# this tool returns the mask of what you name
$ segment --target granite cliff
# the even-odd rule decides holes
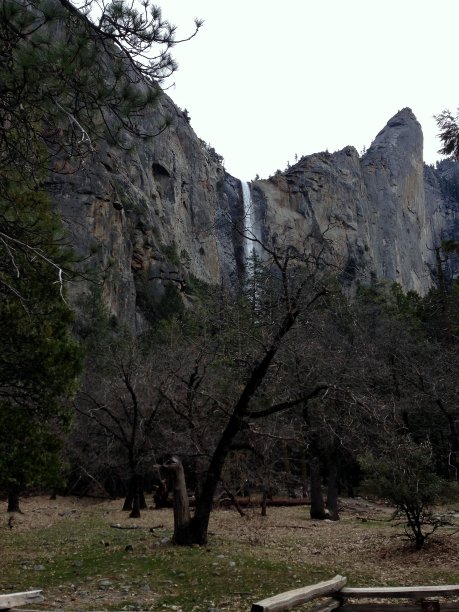
[[[187,116],[165,94],[159,107],[143,116],[142,121],[148,131],[154,131],[165,114],[172,118],[172,127],[148,142],[127,141],[122,149],[102,142],[92,159],[73,174],[61,177],[54,187],[55,203],[68,228],[69,240],[75,251],[104,277],[103,295],[112,313],[132,327],[142,327],[148,318],[150,307],[168,298],[168,287],[180,292],[184,300],[190,299],[189,282],[236,282],[244,267],[244,242],[236,227],[241,227],[244,211],[240,181],[225,172],[220,157],[193,132]],[[281,174],[250,183],[258,235],[264,240],[289,242],[302,247],[311,234],[319,238],[326,231],[340,261],[342,282],[351,286],[358,281],[369,282],[379,278],[398,281],[404,288],[424,293],[432,286],[435,269],[435,251],[442,239],[459,238],[459,165],[450,161],[442,162],[435,168],[423,164],[421,127],[410,109],[403,109],[394,116],[377,136],[368,151],[361,157],[352,146],[332,154],[326,152],[307,156]],[[76,283],[71,292],[74,303],[88,289],[84,283]]]
[[[421,127],[410,109],[403,109],[394,116],[377,136],[369,149],[361,157],[352,146],[332,154],[321,153],[305,157],[284,173],[268,180],[254,183],[252,187],[255,207],[264,214],[264,223],[271,231],[287,235],[285,240],[300,244],[308,234],[327,231],[327,237],[332,240],[342,262],[342,281],[349,284],[358,280],[367,283],[378,277],[399,282],[407,290],[414,290],[423,294],[432,286],[435,267],[435,248],[440,246],[442,240],[459,236],[459,203],[456,186],[459,179],[459,165],[452,162],[442,162],[436,169],[423,164],[423,140]]]
[[[159,107],[142,117],[143,126],[148,133],[157,133],[166,115],[172,120],[172,127],[147,142],[127,138],[122,147],[99,143],[96,154],[81,168],[70,174],[60,176],[53,186],[53,196],[57,209],[65,221],[69,242],[78,256],[103,279],[103,297],[111,312],[130,326],[142,326],[149,303],[159,303],[170,286],[184,291],[187,277],[191,276],[207,283],[217,282],[231,263],[225,259],[225,243],[229,239],[218,230],[220,211],[218,204],[225,180],[225,172],[216,153],[195,135],[184,113],[164,94]],[[80,296],[88,291],[87,283],[75,283],[71,288],[71,300],[76,305]]]

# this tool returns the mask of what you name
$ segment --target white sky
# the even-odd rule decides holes
[[[167,92],[180,107],[189,109],[193,130],[224,157],[226,169],[236,177],[251,180],[257,173],[264,178],[294,162],[294,158],[328,149],[330,153],[351,144],[359,151],[368,146],[377,134],[397,111],[407,106],[411,107],[424,129],[424,158],[429,164],[438,158],[437,128],[433,116],[448,107],[454,112],[459,104],[458,77],[458,48],[459,0],[183,0],[157,0],[165,18],[178,26],[179,37],[192,29],[194,16],[206,21],[195,39],[173,49],[180,68],[173,77],[175,84]]]

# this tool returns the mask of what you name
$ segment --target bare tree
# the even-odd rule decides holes
[[[252,300],[220,292],[207,312],[199,334],[204,346],[192,361],[185,359],[169,381],[169,387],[161,390],[173,410],[191,431],[197,429],[200,414],[212,422],[212,437],[198,448],[206,464],[197,494],[195,513],[188,523],[176,531],[176,543],[181,544],[206,544],[209,519],[215,494],[222,477],[225,463],[231,452],[252,447],[251,438],[260,426],[281,413],[305,407],[309,401],[323,393],[327,387],[318,377],[305,348],[309,323],[307,317],[325,301],[328,292],[326,277],[321,268],[325,255],[323,248],[301,253],[291,247],[281,254],[279,250],[265,248],[268,257],[263,266],[266,270]],[[291,373],[294,360],[300,359],[300,337],[305,375],[293,387]]]
[[[163,400],[155,391],[155,383],[158,372],[150,360],[153,356],[143,348],[140,341],[125,335],[98,347],[103,356],[88,365],[90,369],[87,376],[87,380],[76,401],[76,410],[87,422],[83,426],[87,435],[93,434],[92,445],[108,451],[105,457],[105,461],[111,469],[128,475],[129,481],[126,497],[123,509],[131,511],[131,517],[140,517],[140,509],[146,507],[143,489],[143,479],[145,472],[155,473],[159,485],[160,480],[156,456],[159,445],[160,427],[158,422]]]

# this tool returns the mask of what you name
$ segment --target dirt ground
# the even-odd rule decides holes
[[[42,584],[48,601],[41,609],[201,610],[205,612],[215,606],[220,610],[247,610],[252,600],[291,588],[295,588],[340,574],[347,576],[351,586],[431,584],[459,584],[459,521],[452,508],[446,516],[452,525],[433,535],[424,550],[418,552],[400,536],[403,528],[390,521],[393,510],[384,503],[377,503],[360,498],[341,500],[341,521],[310,521],[308,507],[268,508],[268,517],[261,517],[259,508],[249,508],[242,519],[234,509],[216,510],[212,515],[207,555],[192,550],[185,553],[170,544],[173,522],[172,510],[148,510],[133,522],[121,509],[121,500],[99,501],[89,499],[32,497],[21,500],[22,514],[0,514],[0,538],[3,546],[0,561],[0,590],[8,593]],[[68,564],[78,568],[78,563],[88,565],[92,549],[102,550],[101,557],[95,557],[86,573],[77,570],[71,575]],[[134,578],[142,572],[145,579],[154,572],[157,579],[152,591]],[[234,597],[210,596],[228,584],[228,579],[234,582]],[[176,582],[178,558],[182,573],[191,579],[181,585]],[[144,564],[157,557],[158,564],[149,572]],[[122,555],[131,548],[129,564],[122,562]],[[202,603],[192,603],[200,588]],[[100,589],[104,579],[108,580],[107,589]],[[135,603],[129,603],[132,594],[136,594]],[[196,575],[204,575],[203,586]]]

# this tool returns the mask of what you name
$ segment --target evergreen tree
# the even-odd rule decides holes
[[[435,116],[436,121],[440,131],[439,136],[442,143],[442,146],[438,153],[448,155],[452,155],[455,159],[459,158],[459,112],[454,116],[450,110],[443,110],[440,114]]]
[[[155,135],[144,133],[138,125],[138,113],[156,102],[161,94],[160,83],[178,68],[169,51],[177,43],[176,28],[163,19],[160,9],[143,2],[141,11],[120,0],[101,5],[92,0],[79,5],[68,0],[3,0],[0,12],[0,200],[8,199],[12,196],[11,183],[26,185],[35,190],[45,189],[45,183],[53,172],[72,172],[92,154],[100,137],[126,145],[125,134],[146,138]],[[6,252],[17,239],[18,225],[0,215],[0,248]],[[166,119],[155,127],[159,132],[167,127],[170,120]],[[23,246],[29,245],[29,236],[22,236]],[[197,21],[193,36],[202,23]],[[13,276],[16,271],[10,258]]]
[[[169,51],[177,43],[176,28],[163,19],[160,9],[143,2],[138,10],[122,0],[102,4],[92,0],[77,4],[67,0],[3,0],[0,9],[0,330],[4,344],[0,360],[0,425],[2,429],[0,452],[0,487],[9,490],[12,510],[18,506],[13,498],[28,484],[43,484],[57,477],[58,431],[70,420],[63,400],[73,391],[81,360],[80,350],[69,334],[71,312],[65,301],[64,281],[71,275],[71,261],[64,251],[59,229],[54,222],[50,199],[46,193],[52,173],[72,173],[89,159],[101,137],[124,144],[127,135],[145,138],[155,135],[144,133],[137,123],[138,114],[155,103],[161,94],[161,82],[177,69]],[[159,132],[169,124],[166,118],[155,127]],[[191,38],[202,24],[197,20]]]
[[[17,222],[17,230],[24,229],[28,237],[28,245],[24,245],[21,232],[0,255],[0,332],[3,342],[0,358],[0,426],[2,433],[0,445],[0,487],[9,493],[9,510],[18,510],[18,494],[28,485],[50,485],[56,482],[59,470],[59,432],[70,422],[70,414],[64,401],[75,388],[77,376],[80,370],[81,353],[77,344],[71,337],[69,329],[73,314],[66,303],[62,283],[56,281],[55,268],[64,268],[67,257],[56,242],[56,229],[49,199],[44,195],[15,187],[14,199],[18,206],[2,201],[2,216],[9,222]],[[17,274],[10,274],[11,266]],[[47,255],[42,254],[45,247]]]

